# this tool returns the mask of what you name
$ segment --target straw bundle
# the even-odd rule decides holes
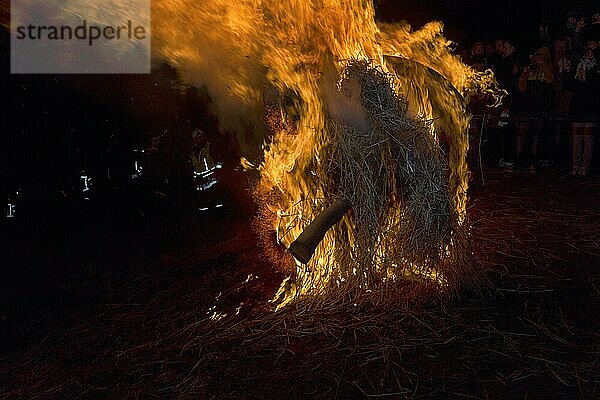
[[[431,131],[431,122],[421,117],[409,115],[407,104],[394,89],[393,77],[364,60],[350,60],[342,72],[338,88],[344,95],[357,97],[367,122],[367,127],[345,122],[341,118],[331,117],[326,125],[328,142],[319,156],[323,161],[326,173],[320,177],[325,195],[324,206],[344,202],[350,209],[328,234],[335,244],[329,252],[326,285],[330,288],[320,288],[314,294],[333,293],[361,293],[379,286],[384,282],[403,280],[420,281],[443,287],[454,287],[458,282],[467,258],[466,241],[448,185],[448,169],[445,155]],[[322,282],[323,270],[317,270],[309,263],[295,279],[305,281],[294,283],[298,288]],[[279,265],[290,265],[290,259],[277,250],[270,243],[270,252],[277,255]],[[269,211],[263,207],[260,221],[269,221],[265,216]],[[263,223],[260,230],[264,240],[267,226]],[[258,202],[263,203],[270,200],[261,197]]]

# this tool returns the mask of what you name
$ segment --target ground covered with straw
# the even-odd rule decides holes
[[[468,210],[476,262],[487,270],[488,284],[479,291],[463,290],[461,297],[424,303],[375,298],[355,305],[343,298],[320,305],[298,304],[273,314],[268,301],[283,279],[258,254],[254,234],[245,228],[251,219],[231,223],[231,232],[194,247],[167,251],[126,279],[97,291],[94,300],[62,314],[46,311],[10,329],[0,355],[0,398],[200,398],[204,399],[327,398],[541,398],[545,399],[600,398],[600,211],[597,207],[600,183],[592,180],[578,181],[560,178],[557,174],[531,175],[493,173],[485,176],[486,186],[477,188]]]

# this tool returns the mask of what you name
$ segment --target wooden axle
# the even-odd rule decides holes
[[[289,252],[299,261],[304,264],[308,263],[312,257],[318,245],[323,239],[327,231],[334,225],[341,220],[344,215],[351,207],[349,202],[342,199],[338,199],[331,205],[320,213],[304,230],[298,237],[288,248]]]

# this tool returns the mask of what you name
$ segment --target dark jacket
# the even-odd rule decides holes
[[[518,91],[518,86],[519,70],[515,75],[514,71],[514,67],[519,65],[519,61],[517,53],[513,53],[499,60],[496,70],[496,78],[501,87],[507,91],[508,95],[504,100],[503,104],[512,111],[516,105],[513,100]]]
[[[554,98],[553,83],[554,79],[553,74],[553,65],[550,57],[550,53],[548,47],[541,47],[535,52],[534,57],[542,57],[543,62],[539,65],[534,64],[528,67],[529,71],[523,70],[519,78],[519,90],[521,94],[520,113],[525,115],[538,116],[541,114],[552,112],[554,103]]]
[[[537,115],[550,112],[553,110],[554,94],[552,82],[545,79],[535,79],[533,78],[539,71],[531,71],[530,77],[526,78],[526,88],[524,91],[520,91],[519,96],[518,106],[520,114]]]

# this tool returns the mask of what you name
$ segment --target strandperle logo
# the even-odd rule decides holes
[[[141,25],[134,25],[130,19],[126,24],[119,26],[100,26],[92,24],[88,25],[87,20],[83,20],[82,24],[74,28],[71,26],[36,26],[31,24],[27,26],[21,25],[16,27],[17,36],[17,40],[71,40],[75,39],[82,40],[86,40],[91,47],[95,41],[102,39],[113,40],[120,40],[123,38],[130,40],[142,40],[146,38],[146,29]]]
[[[150,0],[46,0],[42,3],[38,0],[11,0],[11,73],[18,73],[72,74],[91,73],[150,73],[150,37],[151,33],[150,14]]]

